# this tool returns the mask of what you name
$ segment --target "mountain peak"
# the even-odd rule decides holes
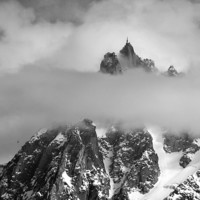
[[[128,37],[125,45],[120,51],[120,53],[124,56],[128,57],[129,58],[133,57],[134,53],[135,55],[134,49],[132,45],[128,40]]]
[[[104,59],[102,61],[100,65],[100,72],[104,73],[113,74],[118,74],[122,73],[122,69],[121,64],[120,64],[116,54],[114,52],[112,53],[108,52],[108,53],[104,55]]]
[[[167,72],[169,76],[177,76],[178,74],[178,73],[174,66],[172,64],[168,69],[168,71]]]

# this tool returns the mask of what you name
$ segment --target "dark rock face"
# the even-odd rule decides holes
[[[100,66],[100,70],[102,73],[115,74],[121,74],[122,72],[122,68],[117,57],[114,52],[112,53],[108,53],[104,55],[104,59],[102,61]]]
[[[122,189],[124,188],[121,188],[118,193],[114,194],[114,197],[113,195],[112,200],[130,200],[126,191],[124,190]]]
[[[5,165],[0,165],[0,178],[2,173],[4,166]]]
[[[99,199],[104,200],[108,196],[109,186],[109,179],[105,171],[102,155],[99,150],[95,127],[90,120],[84,120],[83,122],[71,127],[65,127],[37,134],[31,138],[5,167],[0,180],[0,199],[5,200],[15,199],[18,200],[45,200],[43,199],[50,200],[62,200],[69,199],[74,200],[78,199],[85,200],[95,200]]]
[[[194,139],[190,137],[187,133],[186,133],[179,136],[177,136],[172,134],[168,134],[164,135],[164,150],[168,153],[178,152],[182,151],[183,153],[183,155],[180,160],[179,163],[184,169],[191,161],[192,156],[200,149],[200,144],[198,143],[198,139]]]
[[[178,76],[178,72],[177,71],[174,67],[174,66],[171,65],[168,69],[167,74],[169,76],[173,77],[174,76]]]
[[[146,131],[141,129],[129,131],[120,130],[120,129],[113,128],[107,132],[107,136],[105,138],[101,138],[100,141],[101,151],[103,152],[104,158],[109,160],[108,172],[112,182],[115,188],[113,192],[113,200],[120,199],[128,199],[127,193],[135,192],[136,190],[142,193],[147,193],[154,186],[158,179],[160,172],[158,164],[158,157],[153,148],[152,139],[151,135]],[[117,184],[117,188],[115,187]]]
[[[127,41],[124,47],[120,50],[120,54],[125,57],[127,57],[127,58],[132,60],[132,62],[133,62],[135,63],[132,63],[136,65],[137,57],[134,50],[133,46]]]
[[[160,172],[158,164],[158,157],[153,148],[152,139],[151,135],[146,131],[141,129],[128,131],[123,130],[119,128],[109,130],[105,137],[98,139],[95,131],[96,127],[91,120],[86,119],[81,122],[73,126],[60,127],[53,130],[42,130],[33,136],[14,157],[9,163],[4,166],[0,179],[0,199],[5,200],[61,200],[106,200],[110,199],[115,200],[129,200],[128,194],[136,190],[142,193],[147,193],[154,185],[157,182]]]
[[[163,200],[199,200],[200,198],[200,170],[199,170],[193,175],[188,177],[188,179],[176,187],[174,191],[167,197]]]
[[[178,136],[171,134],[165,134],[164,137],[164,148],[163,146],[164,150],[168,153],[177,152],[184,150],[183,151],[190,147],[190,146],[193,141],[188,135],[189,134],[184,134],[180,136]]]
[[[155,70],[155,62],[150,59],[144,59],[144,60],[139,57],[135,52],[133,46],[127,41],[125,45],[120,52],[120,56],[125,60],[127,61],[125,65],[129,66],[127,67],[129,68],[142,67],[145,71],[150,72],[156,71]]]

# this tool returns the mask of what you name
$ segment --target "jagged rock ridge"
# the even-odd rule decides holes
[[[112,200],[123,199],[128,199],[128,193],[138,191],[143,194],[149,192],[150,189],[153,188],[159,177],[160,171],[158,164],[158,157],[154,150],[151,136],[148,131],[140,129],[128,131],[123,130],[119,128],[112,128],[107,132],[106,137],[101,138],[100,141],[101,150],[103,154],[107,164],[107,170],[111,180],[111,190],[114,195]]]
[[[84,121],[74,126],[61,128],[37,134],[31,138],[5,167],[2,175],[0,179],[0,196],[2,200],[18,199],[25,200],[40,200],[57,199],[62,200],[66,199],[71,200],[81,199],[82,200],[106,199],[109,189],[109,180],[104,167],[102,155],[98,148],[98,143],[95,128],[90,120],[84,120]]]
[[[138,56],[135,52],[133,47],[130,42],[129,43],[127,38],[127,41],[125,45],[120,51],[119,60],[122,60],[120,61],[124,63],[123,64],[129,68],[135,68],[140,67],[144,69],[144,70],[148,72],[152,72],[156,70],[154,61],[150,59],[143,59]],[[124,61],[126,62],[123,62]]]
[[[175,69],[173,65],[172,65],[168,68],[167,73],[167,75],[173,77],[174,76],[178,76],[179,74],[176,69]]]
[[[112,53],[108,53],[104,55],[104,58],[101,63],[100,67],[100,71],[103,73],[108,73],[113,75],[116,74],[120,74],[122,73],[122,69],[121,64],[120,64],[118,59],[115,53],[114,52]]]
[[[159,173],[158,158],[153,148],[151,135],[147,131],[141,130],[133,130],[129,132],[119,131],[109,131],[105,137],[98,139],[96,133],[96,128],[92,121],[86,119],[81,122],[73,126],[60,127],[52,130],[42,130],[33,136],[4,168],[0,180],[0,199],[5,200],[15,199],[18,200],[66,200],[87,200],[128,199],[128,193],[135,190],[139,190],[142,194],[148,192],[158,180]],[[109,160],[110,164],[105,164]]]
[[[143,59],[135,53],[135,51],[131,43],[127,39],[126,43],[122,49],[120,50],[118,55],[117,56],[115,52],[111,53],[109,52],[105,54],[103,60],[101,61],[100,68],[100,72],[110,74],[121,74],[128,69],[131,69],[140,68],[147,72],[158,72],[158,69],[157,69],[153,60],[147,58]],[[175,68],[172,64],[165,73],[160,73],[169,77],[176,77],[182,75],[183,75],[183,73],[179,73]]]
[[[120,74],[127,69],[139,68],[137,67],[139,67],[144,69],[145,71],[150,72],[156,71],[156,69],[154,61],[150,59],[143,59],[138,56],[135,52],[133,47],[130,42],[129,43],[127,38],[127,41],[125,45],[120,51],[119,55],[118,56],[113,52],[114,53],[109,53],[109,52],[104,55],[104,59],[102,61],[100,65],[100,70],[102,73],[115,74]]]

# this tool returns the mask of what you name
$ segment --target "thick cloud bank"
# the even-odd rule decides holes
[[[12,151],[12,146],[7,144],[12,143],[14,149],[18,139],[23,144],[24,140],[29,139],[38,128],[45,127],[55,124],[59,124],[74,123],[85,118],[89,118],[100,124],[111,122],[123,122],[130,127],[134,127],[146,124],[156,125],[176,130],[188,130],[196,134],[200,134],[200,125],[199,121],[200,117],[200,85],[199,72],[188,74],[187,76],[179,78],[172,78],[150,74],[140,71],[134,70],[122,76],[112,76],[99,73],[84,73],[50,69],[43,69],[35,67],[28,67],[15,74],[8,74],[1,77],[0,84],[0,108],[1,112],[0,117],[0,130],[1,134],[0,147],[1,154],[7,153]]]

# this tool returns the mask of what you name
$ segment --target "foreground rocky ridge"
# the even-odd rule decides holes
[[[132,200],[135,193],[146,194],[150,192],[155,186],[158,181],[160,173],[159,160],[158,156],[154,149],[152,135],[145,129],[125,130],[118,126],[114,126],[107,130],[103,136],[97,138],[96,128],[91,120],[86,119],[81,122],[74,125],[61,127],[51,130],[41,130],[30,139],[6,166],[2,166],[3,170],[0,176],[0,199],[5,200],[11,199],[22,200],[63,200],[67,199],[78,200]],[[174,191],[165,199],[169,200],[199,199],[200,184],[199,171],[198,171],[181,184],[172,187]],[[170,135],[164,135],[164,143],[163,147],[166,152],[171,154],[182,151],[184,156],[188,150],[199,148],[197,140],[189,138],[187,134],[181,137]]]
[[[134,190],[138,190],[142,193],[148,192],[158,180],[159,173],[158,158],[153,148],[151,135],[147,131],[141,130],[133,130],[129,132],[119,131],[109,132],[106,137],[98,139],[96,133],[94,124],[89,120],[85,120],[73,126],[59,128],[52,130],[45,130],[41,131],[32,137],[3,169],[0,179],[0,198],[3,200],[13,199],[28,200],[50,199],[61,200],[67,199],[78,200],[85,200],[128,199],[128,192]]]
[[[25,200],[32,199],[47,199],[61,199],[59,200],[69,199],[74,200],[79,199],[83,200],[96,199],[106,199],[109,191],[109,179],[104,167],[102,155],[99,150],[95,127],[90,120],[84,120],[84,121],[71,127],[64,127],[37,134],[30,139],[7,165],[4,167],[2,175],[0,179],[0,196],[2,200],[19,199]]]

